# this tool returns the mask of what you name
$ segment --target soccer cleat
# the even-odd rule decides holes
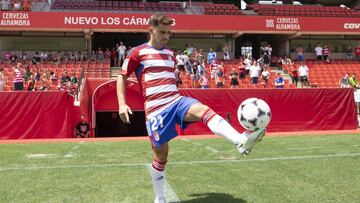
[[[252,150],[253,147],[259,142],[260,142],[265,134],[265,129],[263,128],[264,129],[259,129],[255,131],[251,132],[252,131],[246,131],[243,133],[248,139],[245,143],[241,143],[237,145],[237,147],[241,155],[245,155],[249,154]]]
[[[167,203],[166,199],[164,198],[160,198],[156,197],[154,203]]]

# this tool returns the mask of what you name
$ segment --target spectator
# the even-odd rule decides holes
[[[58,78],[54,72],[50,72],[50,81],[54,82],[53,83],[57,82]]]
[[[40,74],[38,70],[38,68],[35,72],[34,77],[35,81],[39,81],[40,79]]]
[[[304,62],[301,62],[301,64],[298,69],[299,74],[300,78],[301,85],[302,89],[305,85],[307,88],[308,84],[308,68]]]
[[[223,48],[223,59],[226,60],[230,60],[229,50],[229,46],[225,43],[224,47]]]
[[[99,47],[97,52],[96,55],[96,59],[101,62],[104,61],[104,53],[100,47]]]
[[[5,83],[4,72],[3,74],[4,70],[5,69],[0,69],[0,92],[4,90]]]
[[[354,72],[350,78],[349,78],[348,82],[350,86],[354,88],[359,89],[359,85],[357,79],[356,80],[356,75]]]
[[[297,68],[293,66],[291,69],[291,73],[290,76],[291,74],[292,84],[295,84],[296,88],[299,80],[298,73],[298,72]]]
[[[22,60],[22,64],[23,62],[24,64],[27,59],[27,54],[24,50],[21,54],[21,58],[20,59]]]
[[[351,87],[349,83],[349,74],[347,74],[349,73],[345,74],[345,76],[340,79],[339,83],[339,87],[346,88]]]
[[[35,86],[36,82],[33,75],[30,75],[30,77],[28,81],[28,84],[27,91],[35,91]]]
[[[200,65],[202,65],[203,68],[205,65],[205,57],[203,51],[203,49],[198,50],[200,51],[195,55],[196,60],[198,61]]]
[[[315,50],[316,58],[318,60],[322,60],[323,49],[320,45],[320,43],[317,43],[317,45],[314,50]]]
[[[250,67],[252,63],[251,55],[248,55],[246,59],[244,61],[245,66],[245,70],[246,74],[249,74]]]
[[[355,52],[356,58],[359,62],[360,60],[360,42],[359,45],[355,48]]]
[[[28,0],[24,0],[23,3],[22,7],[24,11],[30,11],[31,9],[31,2]]]
[[[125,59],[126,49],[126,45],[125,47],[123,43],[121,40],[120,45],[117,50],[119,55],[119,57],[118,62],[120,67],[122,66],[123,62]]]
[[[231,79],[230,84],[230,88],[234,88],[235,86],[239,86],[238,80],[237,77],[239,74],[237,73],[235,68],[232,68],[232,71],[229,73],[230,77],[230,81]]]
[[[112,48],[110,52],[111,53],[110,56],[110,61],[111,67],[115,67],[115,63],[116,59],[115,61],[116,53],[114,48]]]
[[[261,70],[265,70],[266,68],[264,60],[264,56],[260,56],[260,57],[257,61],[258,64]]]
[[[264,53],[263,55],[264,59],[264,63],[267,69],[268,66],[269,68],[269,66],[271,62],[272,47],[271,47],[269,43],[267,46],[263,48]]]
[[[351,46],[349,45],[347,48],[346,52],[347,60],[350,60],[348,61],[352,60],[353,50]]]
[[[48,59],[47,52],[46,51],[42,51],[41,53],[40,51],[39,57],[41,62],[46,61],[47,57]]]
[[[323,52],[323,60],[326,60],[324,61],[329,62],[330,49],[326,46],[328,45],[324,45]]]
[[[261,70],[259,66],[258,65],[256,59],[255,61],[254,59],[253,64],[254,65],[250,66],[249,72],[251,80],[251,84],[257,84],[258,82],[258,78]]]
[[[82,115],[81,116],[81,120],[76,126],[75,133],[75,137],[78,138],[88,138],[89,136],[89,125],[84,114]]]
[[[70,82],[71,79],[68,75],[67,71],[65,70],[63,73],[62,77],[61,78],[61,82],[64,83]]]
[[[23,64],[19,63],[14,67],[14,78],[13,82],[14,88],[15,91],[19,90],[23,90],[24,88],[24,74],[22,69],[22,65]]]
[[[184,54],[180,51],[182,50],[179,50],[177,55],[176,58],[177,64],[177,68],[181,71],[185,71],[185,63]]]
[[[33,54],[32,63],[35,65],[39,65],[41,61],[41,58],[39,53],[37,52],[35,52],[34,56]]]
[[[287,65],[291,65],[294,63],[290,60],[292,59],[287,56],[286,56],[282,59],[281,60],[281,64]]]
[[[276,78],[274,82],[275,83],[275,87],[278,88],[283,88],[285,83],[284,79],[282,77],[281,73],[278,73]]]
[[[10,4],[11,6],[10,0],[2,0],[1,3],[1,10],[5,11],[9,11],[10,9]]]
[[[75,52],[73,51],[71,51],[69,55],[69,60],[73,63],[76,59]]]
[[[76,84],[78,81],[78,80],[75,73],[72,73],[72,76],[70,77],[70,81],[72,84]]]
[[[216,59],[216,52],[211,48],[210,47],[209,52],[207,58],[207,64],[209,64],[209,65],[213,63]]]
[[[304,62],[304,51],[302,47],[300,46],[299,45],[296,49],[297,55],[297,60],[302,62],[303,60]]]
[[[246,77],[246,68],[243,62],[241,61],[240,60],[239,67],[239,76],[240,80],[244,80]]]
[[[205,74],[203,75],[202,76],[199,80],[200,86],[201,84],[201,89],[205,89],[209,88],[209,82]]]
[[[93,50],[92,49],[90,57],[90,61],[96,61],[97,57],[97,55],[95,51]]]
[[[269,78],[270,78],[270,73],[266,68],[263,72],[262,70],[261,76],[262,74],[262,78],[265,84],[265,87],[267,87]]]
[[[9,61],[11,64],[15,64],[18,58],[16,54],[14,53],[16,52],[12,52],[10,56],[9,57]]]
[[[110,59],[111,57],[111,52],[108,47],[107,49],[106,47],[105,53],[104,51],[104,55],[106,59]]]
[[[23,8],[20,6],[22,6],[20,0],[15,0],[14,5],[13,3],[13,8],[15,11],[19,11]]]
[[[30,70],[29,66],[28,65],[25,69],[25,71],[24,78],[26,83],[30,78],[31,75],[33,75],[31,71]]]
[[[192,74],[191,72],[192,86],[193,88],[196,87],[196,84],[199,79],[198,68],[198,63],[196,60],[192,66],[192,70],[191,68]]]
[[[224,79],[224,73],[222,69],[222,68],[219,67],[216,72],[215,79],[217,89],[218,88],[223,88],[224,86],[224,82],[223,77]]]
[[[180,67],[177,67],[174,72],[175,76],[176,83],[177,87],[180,87],[182,84],[181,76],[181,72],[179,68]]]

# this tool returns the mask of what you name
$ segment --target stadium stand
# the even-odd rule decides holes
[[[184,12],[184,9],[182,8],[180,3],[172,2],[145,2],[123,1],[113,1],[109,0],[105,1],[95,0],[87,1],[89,0],[56,0],[53,4],[51,8],[53,9],[70,10],[115,10],[132,11],[130,12],[137,11],[145,11],[150,12],[154,11],[169,12]]]
[[[306,62],[309,69],[309,84],[314,87],[339,87],[339,80],[347,73],[351,74],[356,72],[356,75],[360,75],[360,66],[359,62],[355,61],[348,61],[339,59],[330,64],[329,63],[325,63],[321,61],[312,61],[310,60]],[[296,64],[292,65],[282,65],[282,68],[288,72],[289,72],[294,68],[298,68],[300,64]]]
[[[321,17],[360,17],[360,13],[352,9],[343,8],[334,6],[325,6],[303,5],[299,6],[295,5],[270,5],[256,4],[252,4],[247,7],[253,10],[260,15],[277,16],[298,16]]]

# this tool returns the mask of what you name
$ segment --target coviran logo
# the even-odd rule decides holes
[[[360,23],[345,23],[344,26],[345,29],[360,29]]]

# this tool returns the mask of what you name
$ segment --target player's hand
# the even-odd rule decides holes
[[[126,105],[121,105],[119,108],[119,114],[120,118],[122,121],[123,122],[129,124],[130,124],[129,114],[133,115],[131,114],[133,114],[129,106],[125,104]]]

